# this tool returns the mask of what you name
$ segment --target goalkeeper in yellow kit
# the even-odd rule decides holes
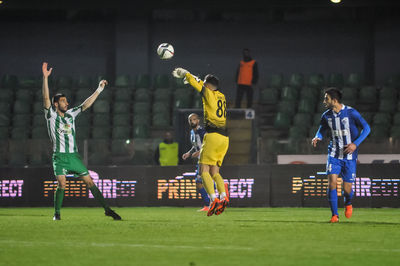
[[[202,97],[204,113],[204,121],[206,133],[204,137],[202,147],[200,151],[200,171],[204,186],[212,201],[207,215],[210,216],[214,214],[219,215],[224,211],[229,202],[224,185],[224,181],[219,172],[221,166],[229,145],[229,140],[226,127],[226,116],[227,112],[225,95],[218,90],[219,84],[218,78],[212,75],[208,74],[203,81],[191,74],[187,70],[180,68],[176,68],[172,73],[175,78],[184,78],[186,83],[188,83],[198,91]],[[220,196],[220,200],[216,197],[213,180],[215,181]]]

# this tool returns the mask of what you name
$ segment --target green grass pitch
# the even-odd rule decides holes
[[[398,265],[400,260],[400,209],[355,209],[352,219],[348,220],[342,215],[340,224],[328,224],[330,213],[328,208],[229,208],[220,216],[207,217],[204,213],[196,212],[196,208],[115,208],[124,220],[116,221],[104,216],[101,208],[62,208],[62,221],[52,221],[52,208],[0,208],[0,265],[128,265],[186,265],[190,266],[205,265],[377,265]]]

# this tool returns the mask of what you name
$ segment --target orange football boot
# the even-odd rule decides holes
[[[351,218],[353,210],[352,205],[349,205],[345,206],[345,217],[349,219],[350,218]]]
[[[230,198],[229,189],[228,183],[224,183],[225,188],[226,196],[228,199]]]
[[[211,216],[213,215],[220,204],[221,201],[217,198],[210,204],[209,209],[207,213],[207,216]]]
[[[220,203],[215,212],[216,215],[219,215],[223,213],[225,209],[228,205],[229,203],[229,199],[228,197],[224,197],[224,199],[220,201]]]
[[[205,206],[201,209],[197,211],[202,212],[208,212],[209,211],[209,207],[207,206]]]
[[[333,215],[330,221],[330,223],[338,223],[339,222],[339,218],[338,215]]]

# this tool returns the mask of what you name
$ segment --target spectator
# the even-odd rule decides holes
[[[247,103],[247,108],[251,108],[253,99],[253,88],[252,86],[257,84],[259,76],[257,62],[251,57],[249,49],[245,48],[243,51],[243,61],[242,59],[236,73],[237,91],[236,99],[235,108],[241,108],[241,103],[244,93],[246,93]]]
[[[179,154],[179,146],[177,142],[174,142],[173,137],[171,132],[167,131],[164,136],[164,140],[158,146],[155,153],[155,160],[158,165],[165,166],[177,166],[179,161],[178,152]]]

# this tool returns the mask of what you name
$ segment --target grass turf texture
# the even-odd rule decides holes
[[[62,221],[52,221],[52,208],[0,208],[0,265],[191,265],[374,265],[397,265],[400,260],[400,211],[396,209],[355,209],[351,220],[347,220],[340,209],[341,220],[340,224],[329,224],[330,213],[329,209],[313,208],[229,208],[221,216],[206,217],[205,213],[196,212],[196,208],[152,208],[115,208],[124,221],[116,221],[104,216],[101,208],[62,208]]]

